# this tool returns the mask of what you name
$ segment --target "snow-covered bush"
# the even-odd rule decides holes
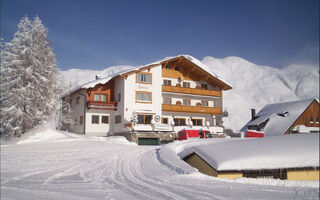
[[[5,43],[1,56],[1,96],[0,100],[1,104],[1,117],[0,121],[1,127],[1,135],[14,135],[18,136],[24,133],[26,129],[34,127],[46,119],[55,111],[58,100],[58,89],[57,78],[58,72],[56,68],[56,59],[49,41],[48,40],[48,32],[42,23],[37,15],[32,21],[27,17],[23,18],[18,25],[18,29],[11,42]]]

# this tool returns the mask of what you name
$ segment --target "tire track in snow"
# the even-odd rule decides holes
[[[160,165],[156,167],[161,167],[167,170],[164,173],[168,172],[166,167],[159,163],[156,157],[156,151],[154,148],[150,149],[142,149],[138,151],[132,152],[128,152],[127,156],[122,157],[120,168],[120,172],[118,169],[118,175],[120,179],[124,178],[128,186],[136,190],[143,191],[148,195],[148,198],[152,198],[154,196],[158,199],[214,199],[219,199],[223,200],[230,199],[220,195],[204,192],[200,192],[192,188],[194,187],[184,188],[180,187],[176,185],[169,184],[169,183],[144,173],[143,167],[146,158],[148,160],[147,162],[155,163]],[[164,179],[169,178],[164,176]],[[152,195],[152,197],[149,196]]]
[[[229,199],[225,197],[220,195],[213,195],[209,193],[205,192],[200,192],[197,190],[193,189],[194,187],[185,188],[175,184],[169,184],[168,182],[164,182],[163,180],[158,179],[153,176],[149,176],[145,174],[142,166],[143,166],[144,162],[148,162],[147,160],[145,161],[143,159],[139,159],[140,161],[136,167],[140,172],[140,177],[143,177],[144,182],[145,181],[149,181],[149,183],[157,186],[163,188],[172,193],[180,196],[180,198],[185,199],[200,199],[198,200],[207,199],[211,199],[214,197],[217,199],[221,199],[225,200]],[[151,154],[153,161],[159,165],[158,167],[162,167],[163,169],[167,169],[167,167],[166,166],[162,166],[158,159],[156,154],[157,150],[153,150],[155,151],[149,151],[144,153],[147,154]],[[145,156],[148,157],[149,159],[149,156]]]

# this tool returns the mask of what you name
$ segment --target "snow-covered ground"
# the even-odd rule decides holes
[[[212,139],[177,142],[161,146],[138,146],[120,137],[97,138],[62,132],[58,132],[47,127],[40,127],[26,134],[19,140],[1,141],[1,199],[78,199],[185,199],[311,199],[319,199],[319,182],[303,182],[266,179],[248,179],[226,180],[208,176],[201,174],[178,157],[177,153],[181,152],[193,145],[205,144],[214,141],[218,143],[241,139]]]
[[[319,98],[319,66],[296,65],[292,65],[282,69],[279,69],[267,66],[260,66],[239,57],[216,58],[207,56],[202,61],[209,69],[231,85],[234,89],[224,92],[224,107],[230,115],[224,119],[226,127],[238,131],[249,121],[251,116],[250,109],[254,108],[258,111],[267,104],[284,102],[310,98]],[[118,72],[132,68],[132,66],[112,66],[100,71],[73,69],[66,71],[62,71],[62,76],[67,82],[71,82],[72,88],[94,80],[97,74],[101,77],[105,77]]]

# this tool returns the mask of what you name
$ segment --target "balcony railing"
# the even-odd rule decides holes
[[[162,104],[162,111],[175,112],[192,113],[210,114],[220,114],[222,113],[222,109],[221,108],[211,107],[192,106],[178,105],[166,104]]]
[[[173,86],[162,85],[162,92],[168,92],[179,93],[190,94],[197,95],[210,96],[214,96],[221,97],[221,91],[209,90],[206,89],[190,88],[181,87]]]
[[[95,109],[110,110],[114,110],[116,106],[116,102],[102,102],[92,101],[88,101],[87,104],[87,109]]]

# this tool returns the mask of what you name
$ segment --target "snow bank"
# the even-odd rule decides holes
[[[219,171],[228,170],[253,170],[268,169],[291,168],[314,167],[319,167],[319,134],[306,134],[304,135],[298,134],[294,135],[277,136],[255,139],[247,139],[229,140],[229,142],[218,143],[214,142],[208,142],[208,144],[198,144],[181,152],[178,156],[183,157],[193,152],[197,154],[213,167]]]
[[[287,187],[306,187],[319,188],[319,181],[296,181],[265,178],[239,178],[235,180],[217,178],[200,173],[197,169],[192,167],[181,159],[200,149],[204,148],[206,156],[215,161],[221,163],[221,168],[226,167],[230,169],[239,170],[243,167],[242,163],[251,165],[251,167],[260,167],[261,161],[265,163],[269,161],[276,165],[282,166],[287,165],[286,161],[288,161],[295,166],[305,166],[307,164],[319,166],[319,137],[318,133],[313,135],[302,135],[280,136],[269,137],[268,141],[266,142],[265,138],[259,139],[235,138],[221,138],[199,139],[180,141],[160,146],[162,147],[157,152],[159,161],[170,169],[174,170],[180,174],[177,178],[181,177],[189,177],[195,180],[217,180],[232,183],[241,183],[255,185],[263,185]],[[304,147],[303,143],[309,143],[308,147]],[[283,158],[284,155],[290,158]],[[304,140],[302,136],[307,136]],[[227,163],[227,165],[222,165],[222,163]],[[276,157],[280,157],[282,159],[277,159]],[[313,149],[309,147],[313,145]],[[231,163],[227,161],[233,161]],[[256,155],[251,155],[252,153]]]
[[[40,126],[33,129],[25,133],[17,143],[18,144],[24,144],[38,142],[43,142],[47,141],[50,142],[54,140],[66,139],[69,138],[65,135],[55,130],[48,126],[44,125],[40,125]]]

